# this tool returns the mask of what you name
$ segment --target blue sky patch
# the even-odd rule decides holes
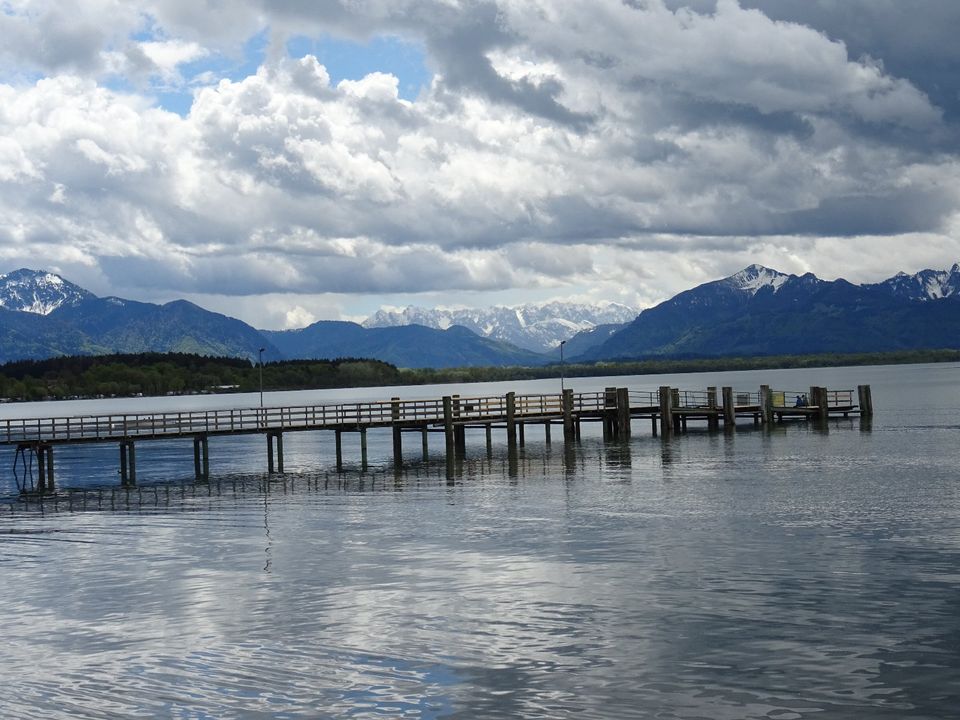
[[[297,58],[312,54],[326,67],[333,85],[344,79],[357,80],[373,72],[390,73],[399,79],[399,94],[404,99],[415,100],[422,89],[430,83],[432,73],[427,69],[424,49],[420,44],[407,41],[395,36],[377,36],[364,43],[357,42],[325,35],[319,38],[295,37],[286,44],[289,56]]]

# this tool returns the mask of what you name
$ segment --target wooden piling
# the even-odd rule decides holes
[[[517,442],[517,436],[515,415],[516,411],[516,397],[514,392],[508,392],[505,397],[506,407],[506,423],[508,446],[516,446]]]
[[[429,429],[428,425],[424,424],[421,429],[422,459],[425,463],[429,458],[429,444],[428,439],[429,433]]]
[[[53,450],[52,445],[40,444],[35,447],[38,474],[37,491],[42,494],[55,492],[55,482],[53,464]]]
[[[549,420],[544,422],[545,436],[545,444],[550,445],[551,443],[551,425]]]
[[[620,439],[625,440],[629,439],[631,432],[631,415],[629,389],[625,387],[617,389],[617,428]]]
[[[817,390],[818,396],[817,401],[817,405],[819,409],[818,416],[821,421],[826,421],[829,417],[829,400],[828,389],[825,387],[818,387]]]
[[[872,418],[873,414],[872,395],[870,385],[858,385],[858,403],[861,417]]]
[[[342,472],[343,468],[342,439],[342,429],[335,429],[335,445],[336,467],[338,472]]]
[[[659,389],[659,398],[660,412],[661,436],[665,438],[669,437],[674,431],[673,416],[672,389],[668,386],[661,386]]]
[[[393,441],[393,454],[394,464],[398,466],[402,464],[403,460],[402,441],[402,429],[400,423],[400,397],[393,397],[391,400],[391,417]]]
[[[209,480],[209,455],[208,438],[204,435],[199,435],[193,437],[195,481]],[[271,452],[268,446],[268,457]],[[272,464],[268,460],[268,465]]]
[[[728,426],[732,427],[735,426],[736,418],[735,405],[734,401],[733,388],[725,385],[722,389],[722,402],[724,426]]]
[[[717,431],[719,427],[718,397],[716,386],[707,387],[707,404],[709,413],[708,418],[708,429],[711,431]]]
[[[367,435],[367,427],[361,427],[360,432],[361,454],[361,468],[365,471],[368,467],[368,458]]]
[[[453,402],[451,396],[444,396],[442,400],[445,441],[445,450],[448,457],[452,457],[455,452],[455,443],[453,419]]]
[[[120,444],[120,464],[121,486],[127,488],[136,487],[136,469],[135,446],[134,441],[122,441]]]
[[[563,418],[563,422],[564,442],[571,442],[575,437],[575,432],[573,414],[573,402],[574,398],[572,389],[565,389],[562,393],[561,398],[561,402]]]
[[[678,413],[672,413],[673,423],[673,430],[675,433],[679,433],[684,429],[685,418]],[[675,409],[680,409],[679,388],[671,388],[670,397],[671,407]]]
[[[767,425],[773,425],[773,407],[772,402],[773,400],[769,385],[761,385],[760,390],[760,407],[761,423]]]
[[[604,441],[609,441],[614,439],[617,434],[617,387],[606,387],[604,391],[604,408],[602,421],[603,423],[603,437]]]
[[[268,468],[268,474],[280,473],[284,473],[283,445],[282,432],[278,431],[267,432]]]

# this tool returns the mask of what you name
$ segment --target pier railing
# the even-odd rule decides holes
[[[386,401],[328,404],[275,408],[249,408],[187,412],[114,414],[7,420],[0,422],[0,442],[11,444],[17,443],[74,442],[210,434],[275,431],[298,429],[445,423],[444,399],[393,399]],[[496,422],[508,418],[509,396],[462,397],[452,396],[451,409],[454,422]],[[562,394],[515,395],[512,415],[517,421],[562,417],[564,413]],[[617,408],[618,395],[609,391],[572,393],[572,412],[578,416],[602,416]],[[706,391],[673,390],[673,407],[680,409],[699,409],[718,406],[721,398]],[[630,409],[659,408],[658,392],[627,390]],[[825,390],[828,408],[845,410],[854,406],[853,390]],[[780,408],[795,406],[797,397],[806,397],[806,391],[771,390],[773,406]],[[732,396],[736,408],[753,407],[760,405],[760,393],[735,391]]]

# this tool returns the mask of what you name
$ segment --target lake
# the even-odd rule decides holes
[[[0,514],[0,715],[5,718],[763,718],[955,718],[960,697],[960,367],[942,364],[566,380],[578,393],[615,385],[646,391],[666,384],[690,390],[731,384],[738,389],[872,386],[875,415],[868,427],[855,418],[831,420],[825,427],[793,421],[767,431],[742,420],[735,432],[709,433],[701,426],[669,439],[651,436],[649,421],[635,421],[632,439],[605,445],[596,426],[585,426],[581,443],[565,448],[558,430],[549,446],[540,427],[528,427],[525,447],[511,454],[501,430],[488,453],[482,431],[468,431],[466,456],[448,477],[441,438],[431,438],[431,459],[421,462],[419,440],[406,439],[404,470],[393,470],[390,431],[370,431],[370,470],[359,469],[359,441],[345,437],[345,472],[334,471],[332,432],[285,436],[285,475],[267,477],[265,440],[254,436],[210,439],[211,483],[194,486],[191,441],[138,443],[138,490],[118,490],[116,446],[57,448],[58,506]],[[0,418],[255,406],[260,397],[221,395],[4,405]],[[559,391],[559,380],[531,382],[266,394],[269,405],[359,400]],[[0,496],[15,492],[10,448],[1,457]],[[77,488],[87,507],[66,505],[66,488]]]

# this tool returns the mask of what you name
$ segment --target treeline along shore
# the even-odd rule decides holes
[[[70,356],[38,361],[20,361],[0,365],[0,397],[4,402],[84,398],[174,395],[222,392],[254,392],[260,389],[260,367],[243,358],[215,357],[177,353],[148,353],[95,356]],[[262,369],[264,391],[523,380],[559,377],[561,370],[560,364],[542,367],[475,367],[448,369],[402,369],[381,361],[361,358],[348,358],[333,360],[296,360],[265,363]],[[634,375],[814,367],[945,362],[960,362],[959,350],[930,350],[883,353],[792,355],[741,358],[735,357],[652,359],[627,362],[563,365],[562,372],[567,377]]]

